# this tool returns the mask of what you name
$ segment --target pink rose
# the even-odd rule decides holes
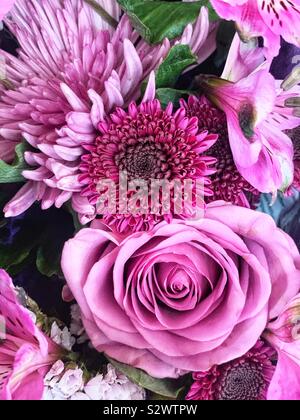
[[[187,371],[205,371],[217,364],[221,364],[242,356],[254,346],[270,319],[277,317],[290,299],[297,294],[300,286],[300,261],[299,254],[293,241],[277,227],[269,216],[248,209],[217,202],[209,206],[204,219],[197,221],[174,220],[170,225],[165,222],[158,225],[150,232],[139,232],[126,237],[122,237],[107,231],[99,222],[94,222],[91,229],[83,229],[65,245],[62,260],[62,267],[68,284],[81,309],[83,323],[95,347],[117,360],[142,369],[154,377],[176,377]]]

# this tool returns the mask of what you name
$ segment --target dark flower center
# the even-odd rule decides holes
[[[142,179],[146,180],[163,178],[168,176],[168,166],[167,162],[168,158],[162,150],[161,144],[156,143],[147,137],[146,139],[140,139],[134,144],[125,146],[115,157],[115,162],[120,171],[126,171],[130,179]]]
[[[266,384],[261,366],[257,363],[245,362],[236,366],[232,366],[224,372],[224,376],[220,378],[220,383],[219,390],[216,394],[216,399],[221,400],[259,400],[265,388]]]
[[[249,103],[246,103],[242,104],[238,114],[239,119],[239,123],[243,133],[247,139],[251,139],[253,137],[254,133],[254,128],[255,114],[254,107]]]

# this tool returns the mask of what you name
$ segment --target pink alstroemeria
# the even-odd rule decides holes
[[[221,200],[237,205],[247,207],[255,207],[260,195],[260,193],[245,180],[239,172],[234,162],[232,153],[228,137],[227,121],[226,114],[216,107],[204,96],[198,97],[190,96],[187,102],[181,98],[180,103],[181,107],[186,110],[186,117],[197,117],[200,131],[207,131],[212,134],[218,134],[218,141],[209,149],[207,153],[217,159],[215,166],[216,170],[210,177],[211,183],[210,188],[213,194],[205,199],[210,202]]]
[[[270,58],[278,55],[280,47],[280,35],[288,42],[300,46],[300,29],[299,25],[300,9],[300,0],[211,0],[212,5],[220,16],[228,20],[234,20],[237,24],[243,39],[248,40],[254,37],[262,36],[264,38],[265,50],[265,54]]]
[[[0,325],[1,329],[0,342],[0,400],[40,400],[43,394],[44,384],[44,377],[51,367],[62,355],[62,349],[40,331],[33,321],[32,314],[19,303],[12,281],[4,270],[0,270]]]
[[[0,20],[8,13],[13,6],[16,1],[17,0],[1,0],[0,9]]]
[[[291,141],[283,130],[295,128],[300,124],[300,120],[294,112],[293,108],[284,106],[287,100],[294,97],[299,97],[299,87],[295,87],[288,92],[281,90],[281,81],[276,81],[269,72],[270,63],[265,61],[261,49],[241,43],[237,35],[231,47],[224,72],[220,79],[212,77],[201,80],[201,84],[208,98],[226,113],[230,146],[236,166],[242,176],[256,189],[265,193],[274,193],[278,190],[284,190],[292,183],[293,175],[293,147]]]
[[[268,390],[268,400],[300,400],[300,294],[298,294],[285,308],[277,320],[269,324],[267,331],[264,338],[278,351],[278,361],[275,372]]]

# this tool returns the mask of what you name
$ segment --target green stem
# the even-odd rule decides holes
[[[95,0],[83,0],[94,9],[108,24],[114,28],[117,28],[118,24],[118,23],[110,14],[105,11],[103,7],[98,4]]]

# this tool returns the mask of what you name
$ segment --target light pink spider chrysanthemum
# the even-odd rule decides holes
[[[82,223],[93,219],[95,211],[86,198],[80,194],[82,187],[77,174],[83,150],[82,144],[93,144],[99,122],[116,107],[127,107],[129,103],[139,97],[141,82],[159,65],[170,49],[171,45],[167,39],[159,46],[148,46],[131,26],[126,16],[122,17],[116,30],[112,28],[81,0],[44,0],[40,2],[19,0],[14,10],[8,24],[21,46],[18,59],[3,52],[6,62],[6,78],[14,88],[3,90],[0,106],[0,157],[7,161],[12,160],[15,145],[20,142],[22,137],[33,147],[34,151],[27,151],[25,155],[26,161],[34,169],[25,171],[23,175],[28,180],[15,197],[5,208],[6,216],[15,216],[28,209],[35,200],[41,201],[43,210],[53,206],[60,207],[71,198],[74,210],[80,214]],[[211,32],[207,9],[203,8],[195,25],[189,25],[178,42],[190,45],[194,53],[204,59],[214,50],[214,42],[210,41],[208,46],[203,44]],[[108,2],[98,1],[116,21],[120,19],[120,10],[115,0]]]

